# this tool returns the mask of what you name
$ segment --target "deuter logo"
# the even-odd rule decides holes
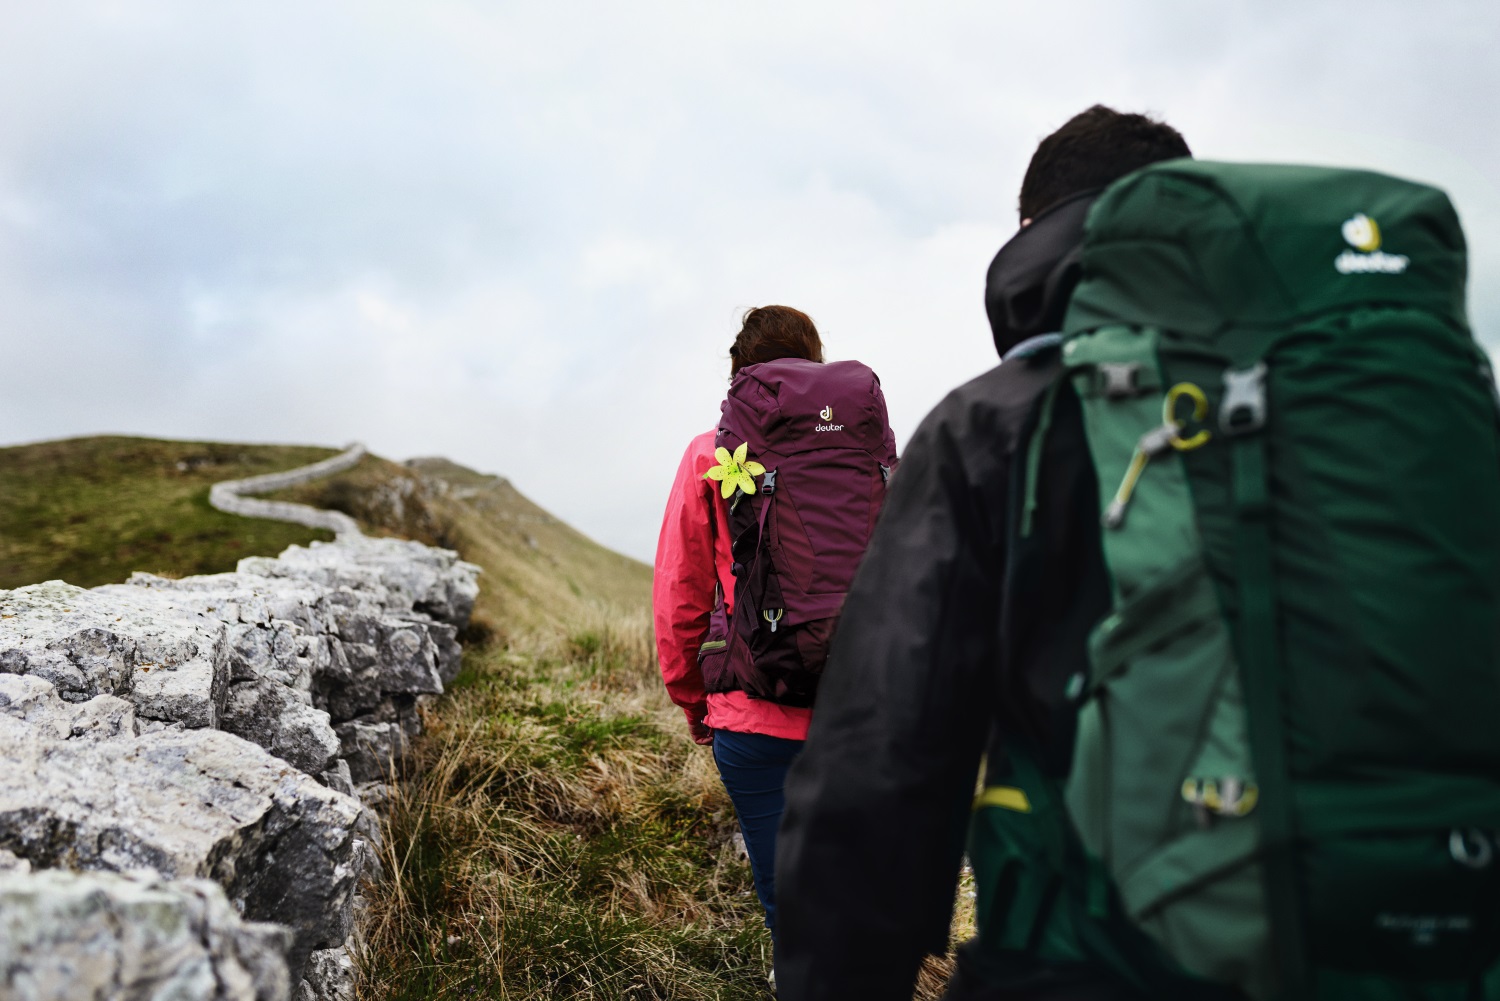
[[[830,423],[819,423],[815,425],[815,432],[840,431],[844,430],[844,425],[837,425]],[[831,406],[825,406],[819,413],[819,417],[825,422],[831,422],[833,416],[833,412]]]
[[[819,413],[820,418],[825,421],[831,421],[833,414],[831,406],[826,406]]]
[[[1399,274],[1405,272],[1410,260],[1406,255],[1392,255],[1380,251],[1382,237],[1377,221],[1360,212],[1342,223],[1341,232],[1346,242],[1362,253],[1346,250],[1337,257],[1334,263],[1337,271],[1346,275],[1359,273],[1376,274]]]
[[[1379,249],[1381,239],[1379,227],[1375,220],[1363,214],[1359,213],[1343,223],[1341,229],[1344,239],[1356,249],[1365,252],[1371,252]]]

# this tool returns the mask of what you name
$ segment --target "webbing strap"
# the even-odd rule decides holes
[[[1278,643],[1267,460],[1264,434],[1259,429],[1231,438],[1232,491],[1237,523],[1236,556],[1240,603],[1240,659],[1252,755],[1261,792],[1259,806],[1267,896],[1274,951],[1285,1001],[1297,1001],[1308,996],[1309,980],[1303,945],[1302,920],[1295,868],[1296,831],[1282,722],[1282,664]]]
[[[1020,531],[1021,538],[1031,537],[1038,500],[1037,494],[1041,460],[1047,437],[1051,427],[1058,393],[1063,383],[1063,376],[1059,376],[1048,389],[1043,398],[1035,427],[1027,448],[1025,468],[1025,482]]]
[[[1061,880],[1055,873],[1041,874],[1033,872],[1030,878],[1020,878],[998,934],[998,944],[1001,949],[1009,951],[1028,951],[1034,947],[1039,930],[1043,924],[1043,915],[1054,901],[1060,888]]]
[[[770,557],[765,542],[765,533],[772,505],[778,492],[776,488],[776,470],[768,470],[765,475],[763,487],[761,491],[761,504],[756,523],[757,529],[755,556],[755,565],[758,566],[761,559]],[[765,603],[768,595],[764,593],[758,597],[764,607],[757,609],[752,606],[751,618],[753,622],[756,612],[762,613],[781,606]],[[774,574],[775,567],[773,562],[770,574],[766,575],[768,582]],[[776,600],[780,601],[780,591],[778,586]],[[756,576],[752,569],[751,580]]]

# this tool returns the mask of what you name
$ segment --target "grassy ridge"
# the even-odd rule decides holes
[[[240,557],[255,554],[274,555],[288,546],[331,537],[331,533],[275,522],[245,519],[213,510],[207,503],[208,488],[214,482],[292,468],[328,458],[335,450],[311,447],[236,445],[97,436],[0,449],[0,590],[57,578],[86,587],[124,580],[132,571],[143,570],[174,577],[233,570]]]
[[[605,609],[638,613],[650,606],[651,568],[600,546],[533,503],[504,478],[478,473],[443,459],[417,459],[400,466],[371,455],[347,473],[269,496],[345,511],[372,533],[391,533],[460,551],[465,558],[484,567],[476,615],[504,638],[527,642],[570,630]]]
[[[397,464],[371,456],[344,474],[274,496],[349,512],[372,534],[393,534],[455,549],[485,569],[459,681],[426,711],[427,732],[416,743],[389,806],[381,855],[387,879],[370,889],[371,922],[361,954],[361,998],[743,999],[762,997],[771,950],[747,864],[734,848],[735,820],[707,749],[696,746],[661,687],[649,625],[650,568],[597,545],[533,504],[506,481],[436,459]],[[97,438],[0,450],[0,587],[59,577],[84,585],[122,580],[135,568],[180,575],[227,570],[244,554],[270,554],[323,535],[307,529],[220,514],[207,507],[207,489],[215,481],[296,467],[334,454],[328,449]],[[934,961],[924,972],[916,998],[937,998],[947,965]],[[973,908],[963,908],[956,932],[969,931]]]

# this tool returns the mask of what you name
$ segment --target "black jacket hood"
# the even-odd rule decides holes
[[[1078,281],[1086,215],[1101,191],[1093,190],[1075,195],[1046,210],[1002,247],[993,259],[987,274],[985,305],[997,351],[1003,356],[1011,348],[1030,337],[1060,330],[1071,294]]]

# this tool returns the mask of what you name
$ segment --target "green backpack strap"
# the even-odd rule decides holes
[[[1048,389],[1042,400],[1034,429],[1029,439],[1026,454],[1022,507],[1019,531],[1021,538],[1028,538],[1032,535],[1038,501],[1037,494],[1041,459],[1044,451],[1046,439],[1051,427],[1058,394],[1065,380],[1061,373]]]
[[[1271,920],[1272,946],[1288,1000],[1305,997],[1310,989],[1295,863],[1296,829],[1282,723],[1283,671],[1277,632],[1274,555],[1270,518],[1270,491],[1265,429],[1269,408],[1266,387],[1267,363],[1259,360],[1251,366],[1226,370],[1219,431],[1230,438],[1232,499],[1236,528],[1236,561],[1241,608],[1241,674],[1247,707],[1249,739],[1260,786],[1259,806],[1268,907]]]

